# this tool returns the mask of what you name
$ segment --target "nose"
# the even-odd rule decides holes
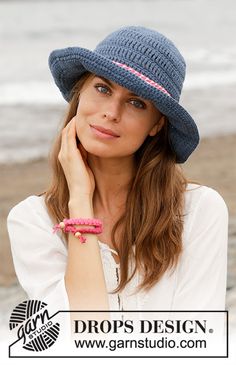
[[[113,101],[106,104],[105,112],[104,110],[103,114],[103,118],[104,118],[110,121],[115,122],[119,122],[121,117],[121,106],[120,106],[118,101],[116,102]]]

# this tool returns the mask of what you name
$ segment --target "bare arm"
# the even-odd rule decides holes
[[[86,243],[82,244],[73,234],[69,234],[68,245],[68,260],[65,275],[65,284],[68,295],[71,310],[107,310],[109,307],[108,302],[108,298],[97,236],[93,234],[86,234]],[[95,187],[95,182],[93,174],[86,161],[87,154],[83,147],[78,148],[76,144],[76,139],[75,118],[73,118],[63,131],[61,149],[58,157],[64,171],[67,181],[70,194],[69,207],[70,218],[99,218],[94,216],[92,202],[93,194]]]
[[[71,309],[86,310],[104,310],[108,309],[108,300],[106,287],[98,242],[96,234],[85,234],[86,238],[86,243],[81,245],[80,241],[70,233],[68,243],[68,261],[65,276],[65,283],[68,294]],[[77,217],[94,218],[91,204],[85,196],[77,196],[75,200],[69,202],[70,217],[73,218]]]

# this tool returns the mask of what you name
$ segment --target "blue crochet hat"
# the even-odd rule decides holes
[[[176,161],[179,163],[184,163],[199,143],[199,136],[197,127],[193,119],[183,107],[179,104],[179,100],[185,76],[185,69],[186,67],[184,59],[173,43],[163,35],[156,31],[144,27],[134,26],[130,26],[121,28],[107,36],[102,42],[100,42],[94,51],[79,47],[71,47],[63,49],[55,50],[49,55],[49,66],[56,84],[60,90],[65,100],[70,101],[72,88],[79,79],[83,73],[87,71],[106,78],[128,89],[141,97],[148,99],[168,118],[169,138],[170,144],[176,155]]]

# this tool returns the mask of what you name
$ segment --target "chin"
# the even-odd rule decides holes
[[[84,148],[87,152],[87,153],[98,157],[105,158],[120,157],[118,156],[111,155],[111,147],[109,146],[103,145],[105,146],[95,144],[94,142],[93,144],[87,143],[83,143],[81,142]]]

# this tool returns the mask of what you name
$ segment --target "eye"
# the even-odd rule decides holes
[[[106,94],[110,94],[111,92],[111,90],[106,85],[102,84],[97,84],[96,83],[95,88],[99,93]]]
[[[142,101],[138,99],[133,99],[129,101],[131,102],[130,103],[135,107],[139,109],[146,109],[146,104]]]

